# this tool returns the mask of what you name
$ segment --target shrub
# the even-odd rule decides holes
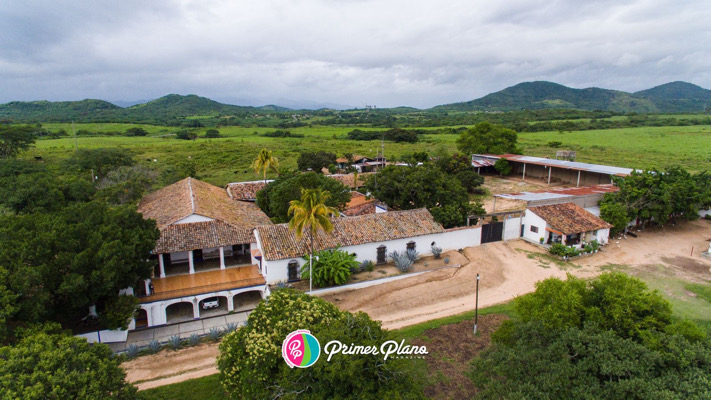
[[[188,342],[190,346],[195,346],[199,344],[200,340],[200,336],[196,334],[193,334],[189,337]]]
[[[161,348],[161,347],[160,343],[156,340],[151,340],[148,345],[147,347],[150,353],[157,353]]]
[[[364,271],[371,272],[374,270],[374,265],[373,261],[369,260],[365,260],[367,261],[363,261],[360,265],[360,271]]]
[[[215,342],[219,340],[220,338],[222,333],[221,332],[218,328],[214,327],[208,331],[208,338],[213,341]]]
[[[275,287],[279,289],[287,288],[288,286],[288,282],[286,281],[279,281],[275,283],[274,286]]]
[[[293,331],[306,328],[318,339],[322,346],[333,340],[365,346],[378,346],[392,338],[389,332],[382,329],[379,322],[371,320],[366,313],[350,314],[323,300],[289,289],[274,291],[267,302],[263,302],[249,315],[249,325],[226,337],[221,344],[218,365],[222,385],[227,392],[235,397],[260,399],[273,398],[297,398],[295,393],[299,393],[298,398],[314,399],[324,399],[349,397],[373,399],[413,399],[422,398],[421,388],[415,386],[411,371],[405,369],[412,365],[412,361],[389,358],[384,362],[381,354],[334,355],[330,362],[326,361],[328,357],[323,351],[319,359],[307,369],[289,368],[282,358],[282,344],[286,336]]]
[[[355,259],[355,254],[346,252],[337,248],[333,250],[326,250],[320,251],[313,255],[318,258],[313,263],[313,284],[318,287],[324,287],[337,285],[341,285],[349,281],[352,269],[358,267],[358,263]],[[307,262],[302,269],[302,279],[309,279],[310,268]],[[303,258],[308,260],[308,256]]]
[[[219,131],[215,129],[208,129],[205,133],[205,138],[220,138],[221,136]]]
[[[414,249],[407,249],[405,254],[413,263],[416,261],[419,256],[419,253]]]
[[[236,330],[237,328],[237,327],[236,323],[231,322],[226,325],[223,331],[224,334],[228,334]]]
[[[392,258],[395,265],[400,272],[406,272],[410,270],[413,264],[413,262],[408,256],[406,252],[401,253],[394,251],[388,255]]]
[[[590,246],[591,246],[593,251],[597,251],[601,246],[599,242],[596,240],[594,240],[590,242]]]
[[[440,258],[440,256],[443,250],[442,248],[437,246],[433,244],[431,247],[431,250],[435,258],[436,259]]]
[[[568,257],[568,258],[577,256],[581,254],[579,250],[571,246],[566,246],[560,243],[554,243],[549,250],[549,253],[563,257]]]
[[[171,349],[176,350],[180,348],[182,344],[182,340],[179,335],[174,335],[169,338],[168,343]]]
[[[449,257],[445,257],[444,259],[444,263],[447,264],[449,264],[450,260],[450,259]]]
[[[135,358],[139,354],[139,350],[140,350],[138,346],[134,344],[131,344],[126,347],[126,357],[129,359]]]

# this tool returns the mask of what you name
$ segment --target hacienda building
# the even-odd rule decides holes
[[[525,210],[522,231],[523,238],[534,243],[549,245],[559,243],[570,246],[580,247],[595,240],[602,245],[607,244],[611,225],[574,203],[563,203],[530,207]]]
[[[135,294],[139,297],[140,309],[132,325],[136,328],[173,323],[232,312],[253,309],[259,301],[268,294],[268,288],[252,251],[256,250],[253,232],[254,227],[271,223],[268,217],[253,203],[233,200],[228,195],[226,190],[192,178],[187,178],[145,196],[139,204],[138,210],[146,218],[154,219],[160,231],[160,237],[154,250],[157,263],[152,279],[146,280],[144,286],[135,288]]]

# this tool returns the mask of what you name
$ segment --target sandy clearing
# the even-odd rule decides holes
[[[476,273],[481,273],[479,305],[484,307],[508,301],[514,297],[534,290],[535,282],[550,277],[564,277],[567,272],[583,277],[591,277],[599,274],[604,266],[611,264],[624,264],[641,269],[653,265],[661,265],[678,277],[693,281],[711,281],[711,259],[700,257],[700,253],[708,249],[707,239],[711,236],[711,221],[700,220],[641,231],[638,238],[612,239],[604,251],[587,258],[575,260],[570,267],[561,269],[554,263],[545,263],[534,257],[529,258],[529,254],[541,252],[539,248],[521,240],[493,243],[466,249],[457,262],[463,267],[439,270],[382,285],[333,294],[324,295],[323,298],[334,302],[339,308],[351,311],[365,311],[374,318],[382,320],[385,328],[394,329],[474,309]],[[219,350],[217,344],[212,343],[174,351],[164,351],[155,355],[141,357],[121,364],[127,372],[127,381],[137,383],[141,390],[217,373],[215,364]]]

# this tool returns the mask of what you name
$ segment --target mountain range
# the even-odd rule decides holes
[[[520,83],[516,85],[471,101],[436,106],[426,111],[441,112],[505,111],[549,109],[553,108],[562,109],[599,110],[626,113],[659,113],[704,112],[711,106],[711,91],[690,83],[677,81],[633,93],[597,88],[576,89],[545,81]],[[41,101],[24,102],[18,101],[0,104],[0,120],[22,122],[91,122],[95,121],[128,122],[169,121],[194,116],[216,117],[221,116],[243,117],[250,114],[280,113],[293,110],[275,105],[256,107],[225,104],[200,96],[171,94],[148,102],[122,107],[103,100],[87,99],[79,101],[61,101],[57,102]],[[388,111],[406,113],[413,108],[397,108]]]
[[[597,88],[576,89],[546,81],[534,81],[521,83],[475,100],[437,106],[432,110],[447,111],[508,111],[530,109],[545,109],[556,108],[612,111],[626,113],[632,112],[651,113],[704,112],[711,104],[711,91],[690,83],[678,81],[665,84],[649,89],[633,93]]]

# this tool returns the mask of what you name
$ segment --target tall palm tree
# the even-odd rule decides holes
[[[310,250],[309,257],[309,275],[310,285],[309,294],[312,290],[313,262],[312,262],[315,237],[319,229],[323,229],[327,233],[334,229],[329,217],[333,215],[337,215],[338,211],[334,208],[330,207],[325,204],[330,197],[330,193],[319,188],[313,189],[301,189],[301,200],[291,200],[288,212],[292,217],[289,223],[289,227],[294,230],[298,240],[302,237],[305,231],[308,233]]]
[[[272,170],[278,173],[278,159],[272,155],[271,151],[265,148],[259,152],[257,157],[254,161],[252,165],[256,173],[263,171],[264,180],[266,185],[266,175],[268,170]]]

